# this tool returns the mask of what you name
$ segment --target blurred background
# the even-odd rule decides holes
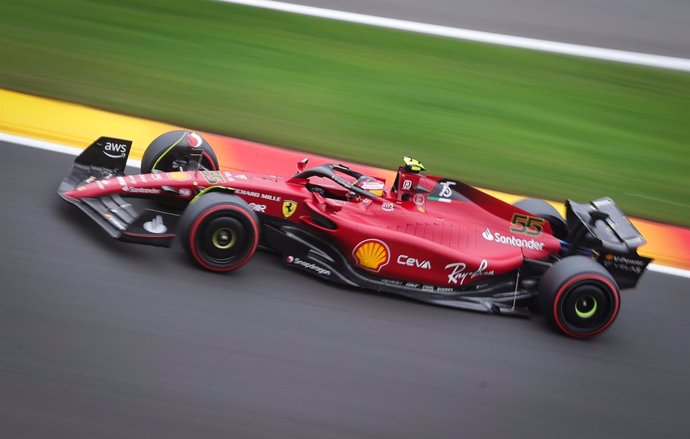
[[[690,438],[687,410],[690,391],[690,300],[687,273],[658,266],[644,274],[636,290],[623,292],[621,312],[611,330],[589,342],[567,339],[550,330],[543,318],[514,319],[440,308],[330,284],[283,267],[276,256],[258,252],[250,264],[227,276],[198,270],[179,251],[114,242],[88,218],[59,199],[54,191],[75,157],[16,145],[3,137],[0,186],[0,438],[384,438]],[[6,89],[178,125],[389,168],[397,167],[403,154],[420,159],[432,174],[454,177],[482,187],[560,200],[570,198],[583,202],[608,194],[629,214],[690,227],[690,73],[417,34],[207,0],[1,0],[0,17],[0,117],[37,112],[36,125],[49,118],[80,134],[103,128],[92,119],[80,121],[30,105],[12,108]],[[690,57],[690,0],[295,0],[302,4],[504,34],[685,58]],[[659,249],[675,248],[687,263],[688,233],[653,236]],[[115,117],[127,130],[132,119]]]
[[[462,179],[482,187],[559,200],[569,198],[585,201],[609,194],[630,215],[690,226],[690,157],[686,140],[690,137],[690,73],[679,72],[436,37],[205,0],[39,0],[29,1],[5,0],[0,18],[1,87],[190,127],[386,167],[396,167],[402,154],[420,158],[432,173]],[[538,38],[687,57],[689,2],[669,0],[658,2],[608,0],[603,2],[491,1],[313,0],[306,4]]]

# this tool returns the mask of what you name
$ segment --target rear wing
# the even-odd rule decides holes
[[[652,259],[637,255],[637,248],[647,242],[627,217],[617,206],[611,198],[607,197],[587,203],[576,203],[569,199],[566,203],[566,217],[570,234],[567,240],[572,244],[571,252],[575,251],[576,247],[583,244],[589,246],[597,252],[599,261],[614,277],[621,288],[633,288]]]

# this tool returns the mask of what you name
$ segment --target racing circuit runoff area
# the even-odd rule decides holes
[[[218,275],[195,268],[176,246],[172,250],[127,244],[112,240],[87,218],[57,197],[54,189],[72,163],[73,156],[1,142],[6,167],[0,175],[0,187],[5,187],[0,227],[3,232],[3,258],[0,271],[5,286],[0,297],[0,425],[5,437],[142,437],[289,437],[312,438],[390,437],[544,437],[579,438],[597,433],[596,437],[688,437],[690,426],[686,419],[690,338],[688,278],[647,271],[635,290],[623,292],[620,316],[604,336],[585,342],[565,338],[548,329],[543,318],[519,319],[446,309],[337,286],[285,268],[275,256],[259,252],[251,263],[231,275]]]
[[[683,420],[688,384],[686,373],[690,365],[687,278],[648,270],[635,290],[623,292],[621,313],[613,327],[604,335],[588,342],[569,340],[552,332],[542,318],[518,319],[438,308],[392,297],[329,284],[285,268],[276,256],[260,252],[246,267],[229,275],[217,275],[194,268],[176,244],[171,250],[114,242],[97,225],[55,195],[56,186],[72,163],[74,155],[2,142],[6,168],[0,175],[0,187],[13,188],[4,192],[0,226],[4,233],[2,276],[9,286],[0,297],[2,334],[0,365],[0,424],[15,437],[73,437],[84,434],[102,437],[457,437],[459,429],[471,436],[513,436],[515,429],[535,437],[552,437],[551,431],[558,428],[560,437],[580,437],[596,430],[604,437],[686,437],[690,428]]]
[[[690,436],[687,396],[690,392],[690,338],[688,278],[648,270],[635,290],[622,292],[622,310],[614,326],[601,337],[585,342],[568,339],[549,330],[542,318],[520,319],[457,311],[332,285],[283,267],[273,255],[259,252],[251,263],[232,275],[217,275],[194,268],[176,245],[171,250],[114,242],[80,212],[60,200],[54,191],[75,157],[0,140],[5,165],[0,173],[2,249],[0,308],[0,436],[13,438],[290,437],[306,438],[405,437],[684,438]],[[23,127],[23,133],[46,139],[38,127]],[[74,132],[57,143],[79,144]]]

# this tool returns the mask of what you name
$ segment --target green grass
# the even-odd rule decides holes
[[[0,16],[0,86],[197,128],[389,167],[397,166],[403,153],[421,159],[432,173],[454,177],[486,187],[556,199],[572,198],[582,201],[609,194],[629,213],[690,226],[690,75],[681,73],[445,39],[212,2],[188,0],[104,0],[94,1],[4,0]]]

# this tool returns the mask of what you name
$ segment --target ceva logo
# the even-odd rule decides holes
[[[422,269],[431,270],[431,265],[430,261],[426,260],[421,260],[405,255],[399,255],[397,259],[397,264],[409,267],[414,267]]]
[[[494,239],[494,237],[488,227],[482,234],[483,238],[489,241],[493,241]]]

